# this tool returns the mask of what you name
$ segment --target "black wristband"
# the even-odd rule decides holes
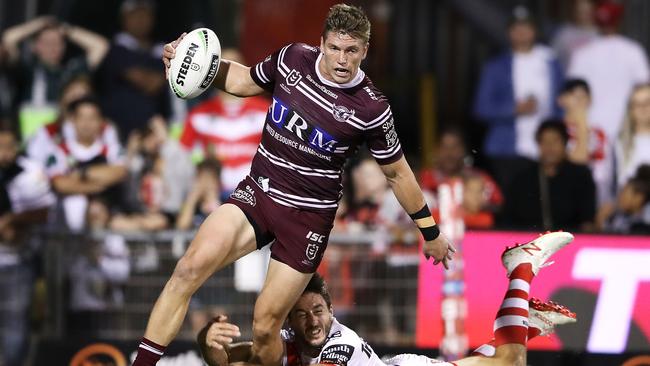
[[[430,241],[434,240],[438,238],[440,234],[440,230],[437,224],[429,227],[419,228],[423,236],[426,241]]]
[[[412,220],[420,219],[430,217],[431,215],[431,213],[429,209],[427,204],[425,203],[424,207],[418,211],[412,214],[409,214]]]

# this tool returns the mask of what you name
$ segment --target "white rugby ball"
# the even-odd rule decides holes
[[[175,56],[171,61],[168,78],[169,86],[177,97],[185,99],[194,98],[207,90],[215,78],[219,67],[221,56],[221,48],[219,40],[215,33],[211,30],[207,28],[198,28],[188,33],[181,41],[176,48]]]

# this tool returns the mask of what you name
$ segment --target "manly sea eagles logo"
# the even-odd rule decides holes
[[[332,104],[332,114],[335,119],[340,122],[347,122],[347,120],[355,114],[355,111],[349,109],[344,106],[338,106],[334,104]]]
[[[286,83],[290,86],[294,87],[299,83],[302,78],[302,76],[298,70],[292,69],[290,73],[287,75],[286,79]]]

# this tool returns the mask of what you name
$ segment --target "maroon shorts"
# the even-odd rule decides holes
[[[225,202],[235,205],[241,209],[254,229],[258,250],[271,243],[271,257],[303,273],[314,273],[321,261],[328,242],[328,238],[333,225],[336,210],[326,211],[311,211],[298,209],[282,205],[272,200],[252,178],[246,177]]]

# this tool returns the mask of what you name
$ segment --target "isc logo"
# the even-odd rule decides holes
[[[306,237],[308,240],[319,243],[323,243],[323,242],[325,239],[325,235],[320,234],[310,231],[309,232]]]

